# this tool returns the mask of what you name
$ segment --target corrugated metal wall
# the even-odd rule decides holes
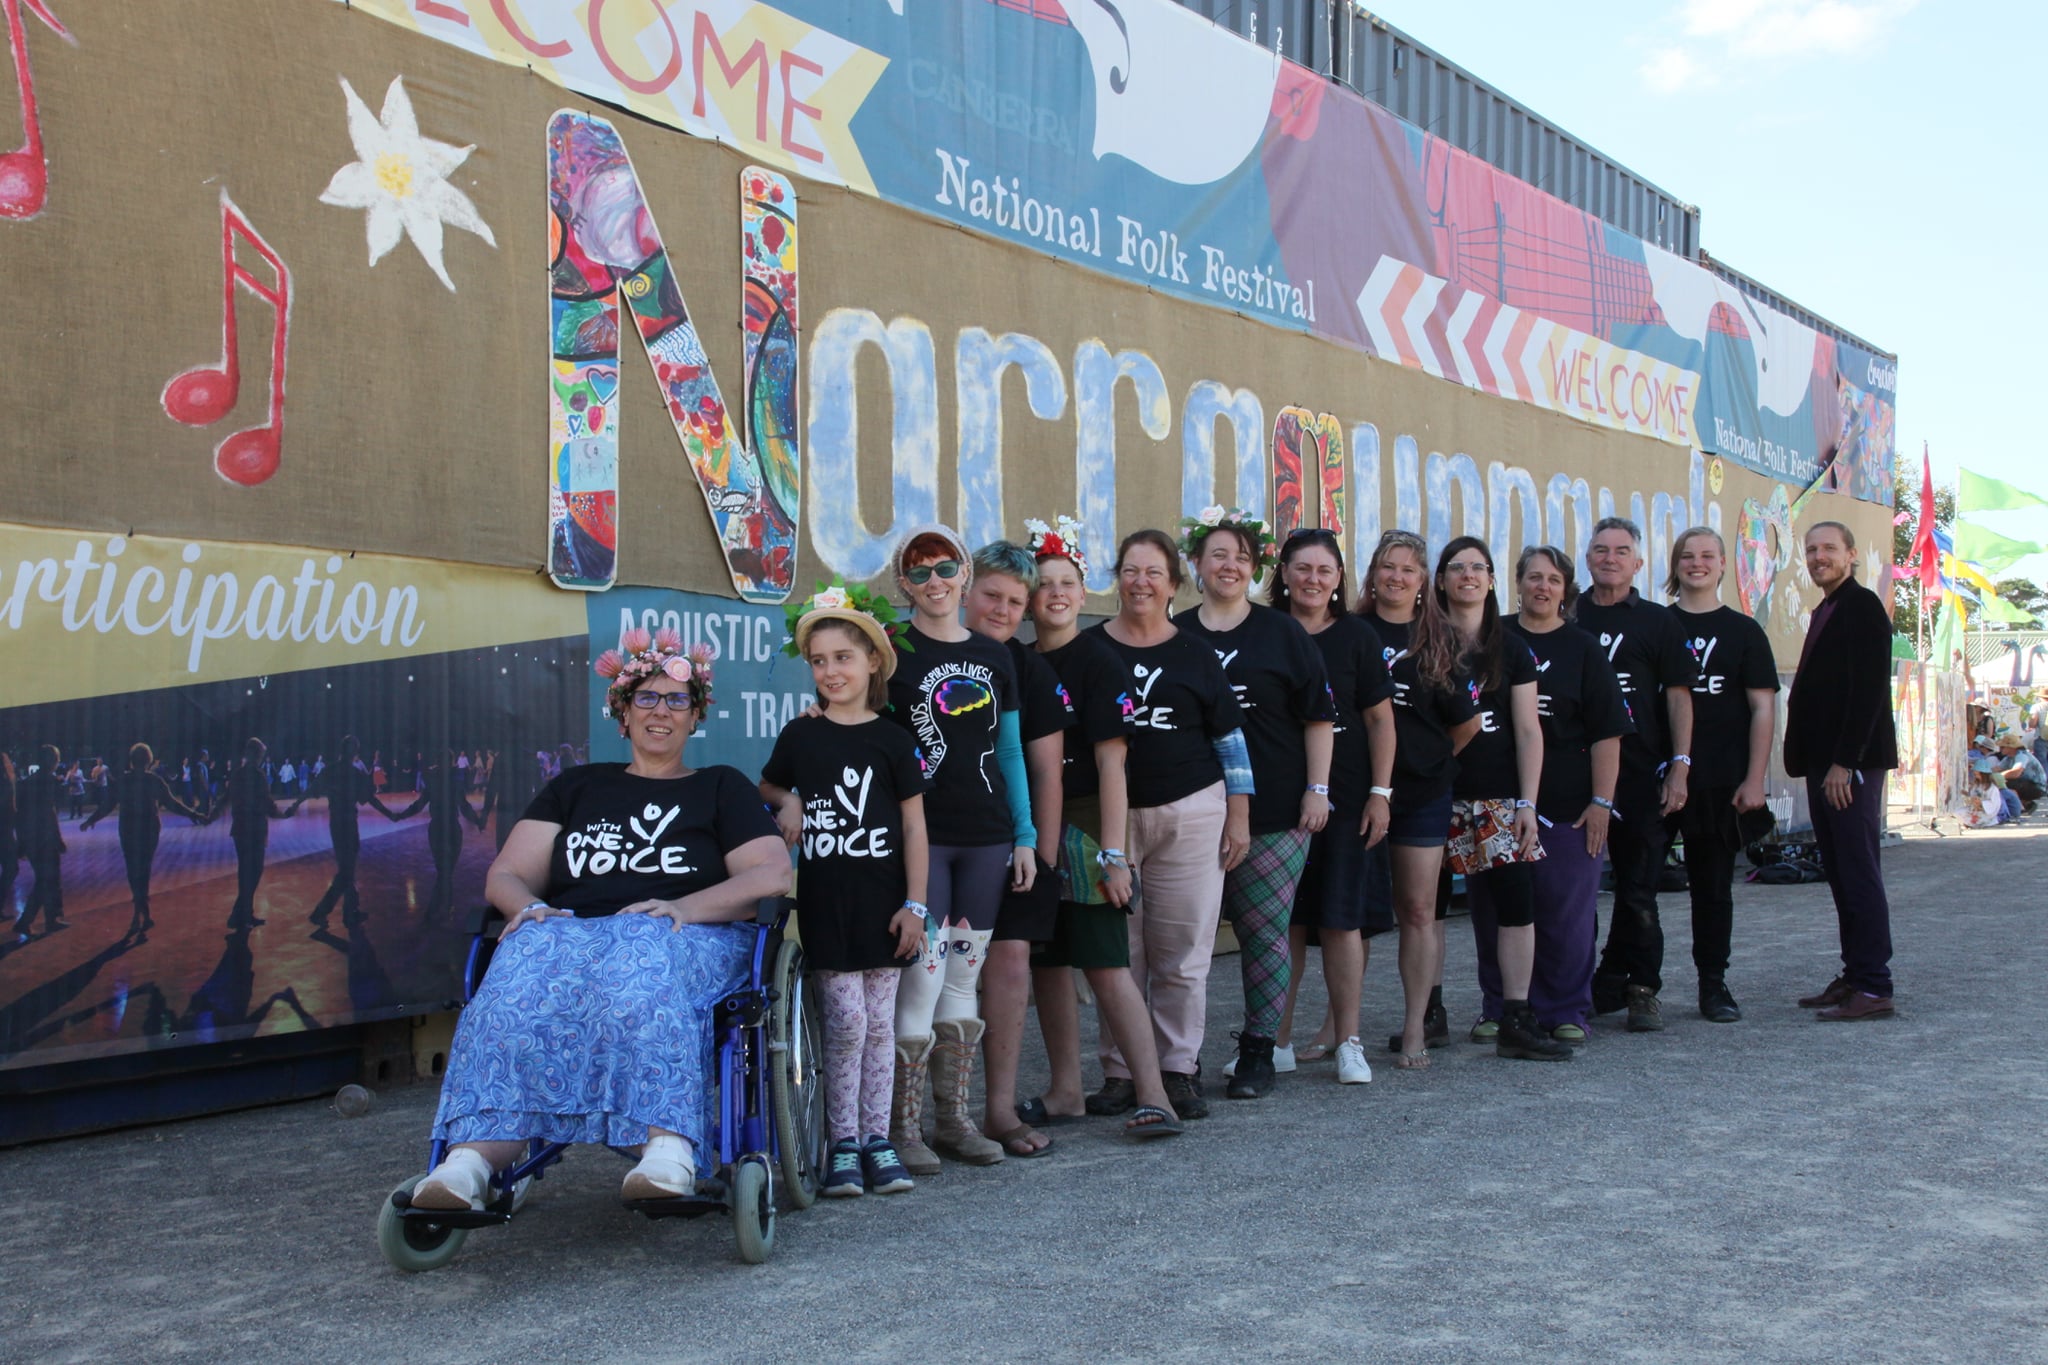
[[[1825,320],[1787,297],[1707,256],[1701,245],[1700,210],[1674,197],[1348,0],[1176,0],[1226,28],[1344,84],[1411,123],[1627,233],[1706,266],[1754,298],[1827,334],[1885,356],[1890,353]]]
[[[1245,37],[1339,81],[1414,124],[1630,234],[1693,260],[1699,253],[1699,211],[1644,180],[1500,92],[1346,0],[1178,0],[1186,7]]]

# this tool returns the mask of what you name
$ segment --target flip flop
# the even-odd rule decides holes
[[[1184,1124],[1164,1109],[1147,1105],[1134,1110],[1124,1126],[1124,1135],[1135,1140],[1146,1140],[1177,1135],[1185,1131]]]
[[[1015,1106],[1015,1112],[1020,1122],[1035,1127],[1047,1127],[1080,1122],[1086,1115],[1054,1114],[1046,1108],[1043,1097],[1034,1097]]]
[[[1396,1069],[1421,1070],[1429,1069],[1431,1065],[1431,1056],[1426,1048],[1415,1053],[1400,1052],[1395,1061]]]
[[[1336,1045],[1313,1043],[1296,1048],[1296,1062],[1303,1064],[1327,1061],[1333,1058],[1336,1052]]]
[[[1055,1145],[1052,1139],[1046,1138],[1045,1145],[1033,1148],[1031,1139],[1047,1136],[1026,1124],[1020,1125],[1001,1134],[987,1135],[994,1141],[1001,1145],[1007,1155],[1023,1159],[1034,1159],[1049,1154]]]

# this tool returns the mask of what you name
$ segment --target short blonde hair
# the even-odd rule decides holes
[[[1665,593],[1675,598],[1680,591],[1679,565],[1686,546],[1692,539],[1704,536],[1714,539],[1724,561],[1723,574],[1725,578],[1725,562],[1727,554],[1725,541],[1719,532],[1707,526],[1694,526],[1680,533],[1672,542],[1669,558],[1669,570],[1665,586]]]

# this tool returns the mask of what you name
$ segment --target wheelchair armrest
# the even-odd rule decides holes
[[[757,926],[771,928],[782,922],[793,910],[795,905],[793,898],[785,896],[763,897],[757,904],[754,921]]]
[[[508,922],[506,916],[494,906],[487,902],[470,912],[467,929],[472,937],[481,937],[494,942],[501,936]]]

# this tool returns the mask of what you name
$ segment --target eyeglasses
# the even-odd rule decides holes
[[[1322,540],[1332,544],[1338,543],[1336,535],[1330,529],[1315,527],[1300,527],[1290,532],[1283,543],[1290,544],[1304,540]]]
[[[1455,561],[1445,566],[1444,573],[1448,575],[1477,575],[1491,573],[1491,567],[1483,561]]]
[[[640,710],[652,710],[659,704],[664,704],[672,713],[691,709],[693,704],[690,693],[686,691],[660,692],[642,689],[632,693],[632,704]]]
[[[915,585],[922,585],[928,582],[934,574],[945,580],[951,580],[959,576],[962,570],[962,565],[959,560],[947,559],[932,564],[915,566],[905,570],[904,575],[909,582]]]

